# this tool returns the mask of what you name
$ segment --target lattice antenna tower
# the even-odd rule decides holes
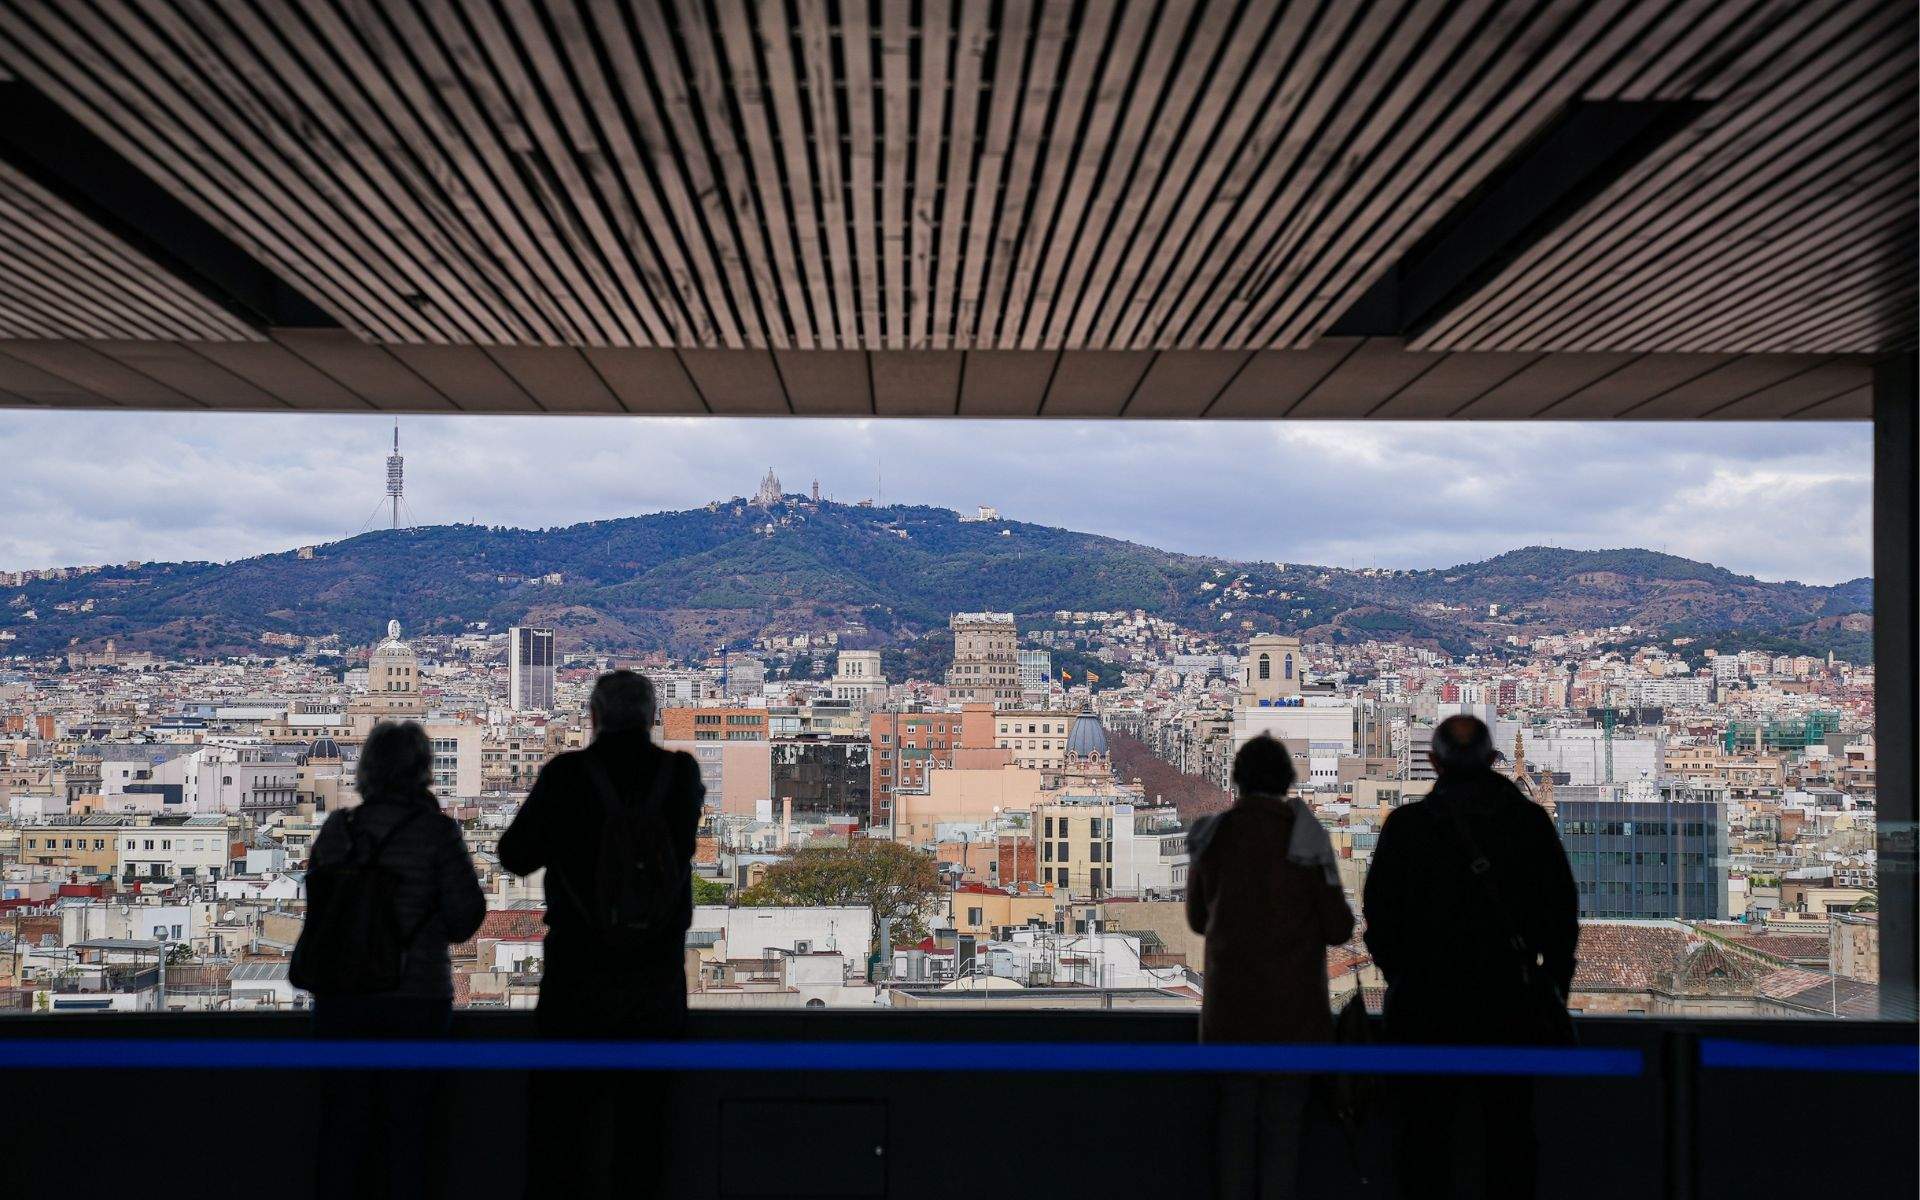
[[[392,514],[392,528],[398,530],[399,516],[404,487],[404,459],[399,450],[398,424],[396,419],[393,436],[393,452],[387,457],[387,468],[386,491],[390,501]]]

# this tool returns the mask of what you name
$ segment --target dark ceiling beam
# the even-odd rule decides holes
[[[191,286],[196,292],[260,331],[270,328],[338,328],[338,322],[163,189],[31,85],[0,77],[0,159]]]
[[[1706,102],[1662,100],[1581,100],[1567,107],[1534,139],[1513,156],[1382,276],[1332,328],[1331,335],[1415,338],[1458,301],[1482,287],[1532,245],[1707,110]]]

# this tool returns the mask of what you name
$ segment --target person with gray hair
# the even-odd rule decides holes
[[[694,757],[655,745],[650,734],[658,711],[652,683],[638,673],[617,669],[598,678],[588,702],[594,737],[587,749],[559,755],[547,763],[497,847],[502,866],[521,877],[544,870],[546,938],[537,1019],[546,1036],[571,1039],[670,1038],[681,1034],[686,1019],[685,936],[692,919],[691,861],[706,792]],[[663,1192],[664,1143],[669,1114],[666,1077],[573,1072],[536,1075],[531,1091],[527,1194],[537,1196],[655,1195]]]
[[[355,773],[360,804],[329,814],[309,853],[307,919],[294,964],[313,976],[315,1035],[328,1038],[433,1038],[448,1033],[453,995],[449,945],[473,937],[485,914],[485,900],[458,823],[443,813],[432,791],[432,744],[421,725],[408,721],[376,724],[361,747]],[[427,1196],[440,1194],[445,1164],[444,1080],[419,1072],[330,1073],[325,1083],[318,1177],[320,1195]]]
[[[1382,828],[1364,887],[1365,941],[1386,981],[1385,1030],[1390,1041],[1419,1044],[1558,1044],[1572,1037],[1565,1004],[1574,973],[1578,933],[1578,893],[1552,818],[1495,768],[1500,759],[1486,723],[1461,713],[1442,720],[1433,734],[1430,756],[1437,780],[1427,797],[1396,807]],[[1464,1158],[1479,1158],[1485,1196],[1530,1198],[1535,1190],[1536,1154],[1529,1080],[1491,1079],[1409,1079],[1402,1087],[1394,1172],[1402,1196],[1450,1197],[1457,1172],[1470,1176]]]

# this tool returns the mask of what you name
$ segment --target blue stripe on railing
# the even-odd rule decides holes
[[[0,1040],[0,1069],[325,1069],[791,1071],[864,1071],[1010,1072],[1061,1071],[1231,1073],[1350,1073],[1392,1075],[1635,1077],[1644,1069],[1641,1052],[1630,1049],[1570,1048],[1299,1045],[1197,1045],[1184,1043],[934,1042],[807,1042],[323,1041],[319,1040],[12,1038]]]
[[[1825,1045],[1785,1044],[1724,1038],[1702,1038],[1699,1045],[1700,1063],[1703,1068],[1890,1074],[1920,1074],[1920,1044]]]

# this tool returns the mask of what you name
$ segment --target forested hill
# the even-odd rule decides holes
[[[767,510],[736,499],[696,509],[537,530],[457,525],[369,533],[345,541],[231,562],[152,563],[0,588],[0,629],[13,634],[3,653],[42,654],[105,643],[177,656],[261,652],[283,635],[339,635],[348,646],[369,643],[396,616],[412,634],[454,634],[484,622],[495,629],[523,621],[554,626],[565,648],[694,650],[762,632],[858,628],[870,645],[900,645],[941,626],[955,610],[1011,610],[1026,620],[1062,610],[1141,610],[1231,638],[1268,630],[1299,632],[1312,639],[1355,640],[1378,636],[1454,650],[1501,643],[1510,634],[1623,624],[1712,638],[1731,633],[1772,646],[1859,655],[1871,630],[1869,581],[1822,587],[1760,581],[1712,566],[1645,550],[1577,551],[1532,547],[1441,571],[1357,571],[1296,563],[1276,544],[1273,562],[1236,563],[1028,523],[963,520],[948,509],[814,504],[793,496]]]

